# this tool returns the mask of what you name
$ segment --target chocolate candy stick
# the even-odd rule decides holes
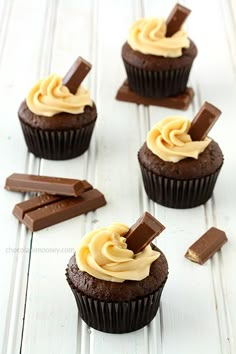
[[[78,197],[60,197],[60,199],[54,201],[49,198],[47,202],[47,200],[39,206],[40,202],[36,198],[32,198],[31,203],[23,202],[16,205],[13,211],[14,215],[32,231],[37,231],[60,222],[67,220],[71,218],[82,214],[87,213],[105,205],[106,201],[102,193],[95,189],[91,189],[83,193]]]
[[[176,4],[166,21],[167,29],[166,33],[166,37],[170,37],[171,36],[179,30],[191,11],[187,8],[179,4]]]
[[[87,181],[83,181],[75,179],[63,178],[43,176],[26,174],[21,174],[15,173],[10,175],[6,180],[5,188],[10,191],[29,192],[45,192],[45,193],[62,195],[71,196],[78,196],[87,189],[89,184],[92,189],[92,187]]]
[[[149,213],[145,212],[130,229],[126,235],[125,234],[127,244],[129,249],[133,251],[135,254],[143,250],[147,245],[151,243],[152,240],[162,232],[165,228],[164,226]]]
[[[13,215],[14,215],[22,222],[25,215],[25,214],[29,212],[45,206],[47,206],[58,201],[62,200],[64,198],[61,196],[55,196],[48,194],[43,194],[43,195],[26,200],[20,203],[16,204],[13,210]]]
[[[221,112],[218,108],[207,102],[205,102],[193,120],[191,124],[191,126],[189,130],[189,133],[192,139],[196,141],[200,141],[205,139],[208,133],[215,123],[221,114]]]
[[[203,264],[218,251],[220,250],[223,245],[227,242],[227,238],[225,232],[221,230],[214,227],[212,227],[205,233],[191,246],[190,246],[185,255],[185,257],[194,262],[201,264]]]
[[[57,195],[45,194],[24,201],[20,203],[16,204],[13,210],[13,214],[22,222],[23,219],[26,213],[30,213],[29,212],[49,205],[58,201],[62,200],[66,198],[66,196]],[[92,185],[85,180],[83,180],[84,188],[84,192],[89,190],[93,188]]]
[[[77,59],[69,70],[65,76],[63,80],[63,85],[67,86],[67,87],[73,95],[74,94],[76,93],[78,88],[91,69],[92,65],[84,59],[82,57],[78,57]]]

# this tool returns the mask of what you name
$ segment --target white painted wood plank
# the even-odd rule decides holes
[[[143,10],[149,16],[162,14],[167,15],[174,1],[134,0],[122,0],[118,2],[64,0],[38,3],[27,0],[16,0],[0,2],[0,12],[6,6],[10,21],[8,26],[7,17],[3,17],[3,33],[0,37],[0,46],[5,41],[5,46],[0,58],[0,93],[3,98],[0,109],[6,123],[2,127],[0,141],[3,164],[0,180],[2,187],[6,176],[14,171],[35,173],[39,170],[40,174],[86,178],[105,193],[109,204],[96,212],[70,220],[34,234],[32,249],[22,353],[58,353],[95,354],[105,352],[137,354],[146,353],[190,353],[217,354],[234,354],[236,337],[236,309],[235,305],[236,287],[234,279],[235,258],[234,222],[236,189],[232,172],[235,165],[232,150],[235,122],[234,113],[234,99],[236,91],[235,68],[235,13],[229,13],[228,4],[233,4],[234,0],[210,0],[204,3],[207,12],[202,13],[202,6],[199,2],[188,0],[181,2],[192,9],[187,25],[191,37],[200,49],[191,76],[191,83],[197,93],[193,105],[184,115],[192,117],[204,100],[208,100],[220,107],[224,113],[212,131],[212,135],[220,144],[225,155],[225,163],[214,194],[214,199],[204,207],[181,211],[164,208],[149,201],[143,190],[137,159],[137,153],[151,124],[175,111],[161,108],[146,108],[114,101],[114,97],[117,89],[126,76],[120,55],[121,47],[126,38],[128,29],[133,20],[141,15]],[[169,259],[170,273],[167,285],[163,293],[161,310],[150,326],[131,334],[119,335],[104,334],[89,328],[77,317],[76,304],[64,277],[64,269],[80,238],[87,231],[115,220],[132,224],[143,210],[149,210],[168,227],[156,242]],[[89,151],[79,158],[62,162],[40,161],[27,153],[16,115],[18,105],[31,85],[36,79],[53,71],[64,74],[77,55],[82,55],[93,63],[94,67],[87,81],[98,108],[99,116]],[[0,289],[0,312],[3,319],[0,323],[0,343],[4,343],[1,354],[19,352],[27,269],[29,254],[9,254],[4,250],[8,247],[30,247],[30,236],[23,227],[19,229],[11,213],[12,206],[21,199],[21,195],[0,190],[0,223],[8,237],[2,238],[0,253],[0,266],[4,269],[3,280],[4,287]],[[214,259],[202,267],[189,262],[183,256],[189,245],[213,223],[226,231],[230,241]],[[43,18],[49,19],[52,13],[57,13],[42,30]],[[41,35],[45,35],[45,41],[41,42]],[[211,24],[209,27],[209,13],[211,13]],[[4,32],[8,33],[6,42]],[[46,3],[49,9],[45,12]]]
[[[140,11],[139,4],[133,1],[123,1],[115,2],[99,1],[98,20],[98,63],[97,96],[98,105],[101,109],[101,117],[96,130],[97,161],[96,166],[96,183],[103,186],[103,190],[108,198],[109,205],[100,211],[99,225],[106,225],[113,221],[125,222],[130,226],[140,216],[141,210],[139,194],[139,169],[136,156],[139,143],[139,118],[137,106],[115,101],[114,97],[119,87],[125,78],[125,73],[121,55],[121,48],[127,37],[128,29],[134,19],[134,15],[138,16]],[[102,350],[106,353],[111,353],[111,342],[113,353],[127,353],[134,352],[138,354],[147,352],[147,328],[132,333],[120,335],[110,335],[91,329],[90,353],[97,354]],[[110,38],[107,28],[114,29],[114,33]],[[106,82],[105,77],[113,78]],[[110,40],[113,35],[115,40]]]
[[[232,149],[234,138],[235,121],[232,113],[236,95],[235,66],[236,62],[235,57],[235,39],[236,34],[235,29],[232,25],[232,8],[228,7],[231,1],[210,1],[207,6],[212,8],[211,15],[211,25],[205,36],[205,40],[207,45],[203,53],[207,56],[209,65],[202,60],[198,64],[199,66],[197,79],[201,82],[200,92],[202,98],[207,97],[218,105],[223,112],[221,118],[212,131],[212,136],[219,142],[225,157],[225,161],[214,194],[211,211],[207,209],[208,222],[224,230],[229,238],[229,242],[217,256],[212,260],[212,273],[214,283],[220,334],[222,349],[222,353],[234,353],[236,349],[235,345],[236,323],[235,319],[236,311],[235,299],[236,295],[236,288],[232,273],[232,269],[236,268],[235,254],[236,246],[234,234],[235,232],[235,203],[236,191],[234,178],[232,172],[236,167],[236,162],[232,153]],[[195,35],[200,41],[200,34],[196,30],[196,19],[194,19],[192,31],[195,31]],[[207,23],[208,19],[206,14],[203,14],[202,19],[203,23]],[[199,10],[194,3],[194,9],[199,15]],[[213,36],[218,38],[216,42],[212,40]],[[206,80],[205,72],[211,80]]]
[[[27,157],[26,149],[17,116],[17,111],[20,103],[24,96],[24,93],[35,74],[38,58],[38,43],[42,37],[39,29],[44,19],[44,0],[40,5],[36,3],[27,4],[30,16],[27,22],[23,23],[22,19],[25,13],[25,4],[21,1],[5,1],[2,26],[0,69],[1,80],[0,85],[1,105],[0,109],[2,119],[4,119],[1,129],[0,148],[2,161],[0,179],[1,188],[0,193],[0,224],[3,229],[0,252],[0,267],[4,270],[2,276],[3,285],[1,286],[0,307],[1,318],[0,327],[0,347],[2,353],[15,353],[19,351],[21,338],[22,323],[29,256],[30,240],[30,233],[26,232],[24,228],[19,228],[16,220],[11,215],[14,204],[22,200],[22,195],[8,192],[3,189],[6,177],[15,171],[24,172],[29,166],[31,170],[36,172],[37,164]],[[30,30],[35,42],[32,43],[32,39],[28,34]],[[33,56],[28,48],[32,49]]]
[[[65,279],[65,268],[77,245],[81,236],[86,233],[86,216],[81,216],[38,232],[34,233],[31,260],[28,292],[23,339],[23,353],[38,353],[47,352],[49,347],[52,353],[77,353],[77,348],[81,348],[86,351],[87,344],[89,340],[89,334],[86,327],[78,319],[76,304],[72,293]],[[46,75],[52,72],[57,72],[63,76],[75,59],[80,55],[90,61],[90,47],[93,39],[91,35],[93,13],[91,0],[84,3],[72,0],[67,2],[61,1],[57,9],[57,15],[55,23],[55,36],[52,42],[52,49],[51,58],[43,58],[42,68],[41,72]],[[87,170],[87,153],[80,157],[65,161],[41,161],[40,173],[46,175],[86,178]],[[94,68],[90,75],[94,77]],[[87,83],[92,81],[88,78]],[[93,214],[87,217],[94,217]]]
[[[225,230],[230,241],[219,254],[215,258],[212,265],[218,316],[219,320],[222,348],[222,352],[227,353],[232,353],[236,351],[235,342],[236,324],[235,320],[236,310],[235,302],[236,290],[235,281],[233,281],[231,270],[235,268],[235,253],[236,247],[234,235],[235,223],[235,209],[234,200],[236,196],[235,182],[232,175],[236,162],[232,152],[232,143],[234,140],[234,133],[235,121],[232,114],[236,95],[235,66],[236,63],[234,54],[235,50],[235,41],[232,43],[232,38],[236,36],[235,29],[231,27],[230,35],[225,30],[229,24],[228,20],[230,8],[228,8],[229,2],[218,1],[209,3],[209,6],[214,6],[209,34],[208,33],[205,40],[209,43],[206,49],[208,58],[215,63],[208,68],[208,76],[213,79],[207,84],[202,74],[204,65],[202,61],[199,70],[199,80],[203,80],[203,85],[201,85],[201,97],[211,94],[212,100],[215,99],[223,113],[213,132],[215,138],[219,143],[223,151],[225,158],[224,165],[214,194],[212,215],[209,212],[209,218],[216,226]],[[218,41],[210,41],[213,35],[218,37]],[[207,22],[206,14],[202,19]],[[217,61],[214,59],[217,54]]]
[[[168,353],[174,353],[176,347],[182,353],[189,353],[189,348],[191,348],[191,353],[221,353],[221,340],[218,336],[219,331],[217,314],[215,310],[215,297],[211,269],[211,265],[209,262],[202,267],[197,266],[184,259],[184,254],[191,243],[206,230],[206,224],[204,218],[204,207],[200,207],[187,210],[174,210],[154,205],[155,215],[159,215],[166,219],[167,230],[166,231],[166,237],[162,236],[156,241],[158,245],[162,245],[168,256],[170,267],[170,276],[163,297],[162,305],[163,319],[163,346]],[[151,126],[157,121],[171,114],[181,114],[179,111],[150,107]],[[192,107],[182,114],[190,119],[199,107],[199,97],[196,96]],[[167,6],[170,10],[173,1],[165,1],[165,4],[159,4],[159,11],[168,13]],[[189,35],[195,42],[198,47],[198,42],[192,33],[190,24],[194,13],[194,8],[188,20],[188,25]],[[150,13],[154,10],[153,3],[147,2],[145,10]],[[190,83],[195,87],[196,83],[192,74]],[[195,29],[199,30],[199,17],[197,17],[197,23],[195,23]],[[201,20],[201,30],[203,31],[205,23]],[[187,7],[192,8],[192,3],[190,0]],[[197,58],[193,66],[196,72],[196,66]],[[201,41],[203,53],[205,47]],[[209,331],[211,331],[211,337],[209,337]],[[204,64],[207,59],[204,57]],[[201,88],[201,81],[198,86]]]

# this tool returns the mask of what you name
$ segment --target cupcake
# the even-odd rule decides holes
[[[82,240],[76,252],[70,259],[66,273],[66,277],[69,285],[75,297],[78,308],[79,314],[84,321],[90,326],[98,330],[110,333],[125,333],[137,330],[148,324],[155,316],[159,307],[161,294],[167,278],[168,272],[168,267],[166,259],[164,255],[157,247],[152,244],[147,245],[143,250],[135,254],[127,245],[125,236],[129,230],[128,225],[114,223],[109,226],[101,228],[88,233]]]
[[[197,54],[197,48],[191,39],[189,39],[185,30],[181,28],[181,24],[177,31],[171,35],[167,37],[169,18],[168,22],[163,18],[150,17],[152,18],[142,18],[133,23],[129,31],[128,39],[122,48],[122,55],[128,79],[128,83],[131,90],[142,96],[160,98],[179,95],[184,92],[186,88],[191,68],[194,60]],[[186,10],[186,8],[177,5],[178,9],[180,7]]]
[[[86,75],[81,75],[80,70],[84,69],[80,64],[89,64],[79,57],[72,68],[72,75],[74,82],[77,80],[76,90],[73,93],[64,83],[63,79],[56,74],[53,74],[37,82],[33,88],[29,91],[28,95],[19,108],[18,115],[21,125],[28,150],[38,157],[54,160],[63,160],[73,158],[82,154],[88,149],[95,124],[97,116],[97,112],[96,107],[90,96],[89,91],[82,86],[80,81]],[[86,66],[87,73],[91,68]]]
[[[170,116],[155,124],[148,134],[146,141],[138,152],[138,158],[140,166],[145,190],[149,198],[161,205],[174,208],[191,208],[205,203],[212,195],[215,184],[223,163],[223,157],[222,152],[219,146],[214,140],[207,137],[200,141],[192,140],[190,133],[191,123],[188,119],[181,116]]]

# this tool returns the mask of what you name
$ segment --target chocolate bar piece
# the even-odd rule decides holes
[[[78,57],[77,59],[69,70],[65,76],[63,80],[63,85],[64,85],[69,89],[71,93],[75,94],[76,93],[78,88],[91,69],[92,65],[84,59],[82,57]]]
[[[166,228],[148,212],[144,212],[144,214],[137,221],[129,230],[127,234],[125,235],[128,248],[134,252],[135,254],[141,251],[156,237]]]
[[[81,194],[79,197],[63,197],[46,195],[34,198],[17,204],[13,210],[13,214],[32,231],[37,231],[60,222],[64,221],[76,216],[87,213],[105,205],[106,201],[103,194],[96,189],[91,189]]]
[[[186,88],[186,90],[182,93],[176,96],[174,96],[163,98],[146,97],[138,95],[138,94],[131,90],[128,84],[128,83],[127,79],[125,81],[118,91],[116,97],[116,99],[121,101],[133,103],[146,105],[147,106],[151,105],[171,108],[175,109],[186,110],[189,106],[193,99],[194,93],[192,88]]]
[[[42,207],[47,206],[58,201],[65,200],[66,196],[57,195],[53,195],[45,193],[44,194],[16,204],[13,210],[13,214],[22,222],[25,215],[25,214]],[[92,185],[85,180],[83,180],[84,188],[84,192],[89,190],[93,188]]]
[[[14,173],[6,179],[5,188],[10,191],[29,192],[43,192],[51,194],[55,194],[69,196],[78,196],[88,188],[88,182],[75,179],[63,178],[43,176],[26,174],[22,174]]]
[[[221,112],[218,108],[211,104],[207,102],[205,102],[193,120],[190,127],[189,132],[190,135],[193,141],[200,141],[206,138],[206,137],[208,133],[215,123],[221,114]]]
[[[218,251],[220,250],[223,245],[227,242],[227,238],[225,232],[221,230],[214,227],[212,227],[205,233],[191,246],[190,246],[185,255],[185,257],[192,261],[202,265],[203,264]]]
[[[58,195],[43,194],[43,195],[36,197],[30,199],[17,204],[15,206],[13,210],[13,214],[22,222],[24,217],[26,213],[39,208],[50,205],[52,203],[54,203],[63,199],[63,197]]]
[[[185,21],[189,14],[190,14],[191,10],[179,4],[176,4],[166,21],[167,29],[166,33],[166,37],[170,37],[174,34],[180,29],[182,25]]]

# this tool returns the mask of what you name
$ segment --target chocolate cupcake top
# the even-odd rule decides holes
[[[167,27],[165,19],[152,17],[150,18],[143,18],[136,21],[131,27],[129,31],[128,43],[133,50],[136,50],[144,54],[148,54],[172,58],[180,57],[182,54],[182,49],[190,47],[190,42],[185,31],[181,29],[168,38],[166,35],[167,31]]]
[[[97,111],[94,102],[92,106],[84,106],[84,112],[79,114],[74,114],[63,112],[56,114],[51,117],[41,115],[37,115],[32,112],[28,107],[25,99],[21,104],[18,113],[19,119],[26,124],[30,125],[31,127],[46,130],[66,130],[77,129],[88,126],[91,123],[96,121],[97,115]]]
[[[151,264],[160,256],[159,252],[152,250],[151,246],[147,245],[144,250],[135,254],[132,250],[127,248],[126,238],[124,236],[129,231],[129,227],[127,225],[118,223],[112,223],[110,226],[97,229],[87,234],[81,241],[76,254],[76,259],[79,270],[86,272],[97,279],[114,282],[123,282],[127,280],[139,281],[145,278],[149,275]]]
[[[162,160],[176,163],[188,157],[196,159],[198,158],[199,154],[203,152],[209,144],[211,140],[209,138],[199,141],[193,141],[190,135],[188,132],[191,126],[191,121],[181,116],[169,116],[154,125],[147,135],[147,145],[154,155],[158,156]]]
[[[199,156],[198,159],[190,158],[186,158],[182,160],[177,163],[165,161],[160,158],[152,153],[152,151],[148,148],[145,142],[139,151],[138,158],[139,160],[147,169],[160,176],[171,178],[180,179],[185,179],[198,178],[209,175],[216,172],[223,164],[223,155],[221,150],[218,144],[212,139],[210,143],[206,148]]]
[[[73,289],[74,288],[90,297],[104,301],[128,301],[139,298],[152,293],[165,284],[168,274],[168,263],[163,253],[156,247],[152,245],[153,250],[160,253],[158,259],[151,264],[149,275],[141,281],[126,280],[123,282],[115,282],[98,279],[79,269],[76,260],[76,255],[72,256],[69,262],[67,272],[67,276]]]
[[[159,235],[166,228],[148,212],[145,212],[130,229],[127,225],[113,222],[110,226],[101,228],[88,233],[82,240],[76,254],[72,256],[69,262],[66,275],[71,287],[93,298],[105,301],[128,301],[152,294],[155,291],[163,286],[167,278],[168,272],[168,265],[164,254],[155,246],[147,241]],[[137,248],[134,239],[136,239],[138,245],[141,241],[142,246]],[[137,249],[137,251],[131,251]]]
[[[78,114],[84,112],[85,106],[92,106],[92,101],[89,94],[89,91],[84,88],[80,85],[74,95],[69,89],[62,84],[62,78],[55,74],[52,74],[46,78],[39,81],[35,84],[29,92],[26,99],[27,105],[28,107],[33,113],[41,116],[50,117],[54,116],[56,114],[63,112],[74,114]]]

